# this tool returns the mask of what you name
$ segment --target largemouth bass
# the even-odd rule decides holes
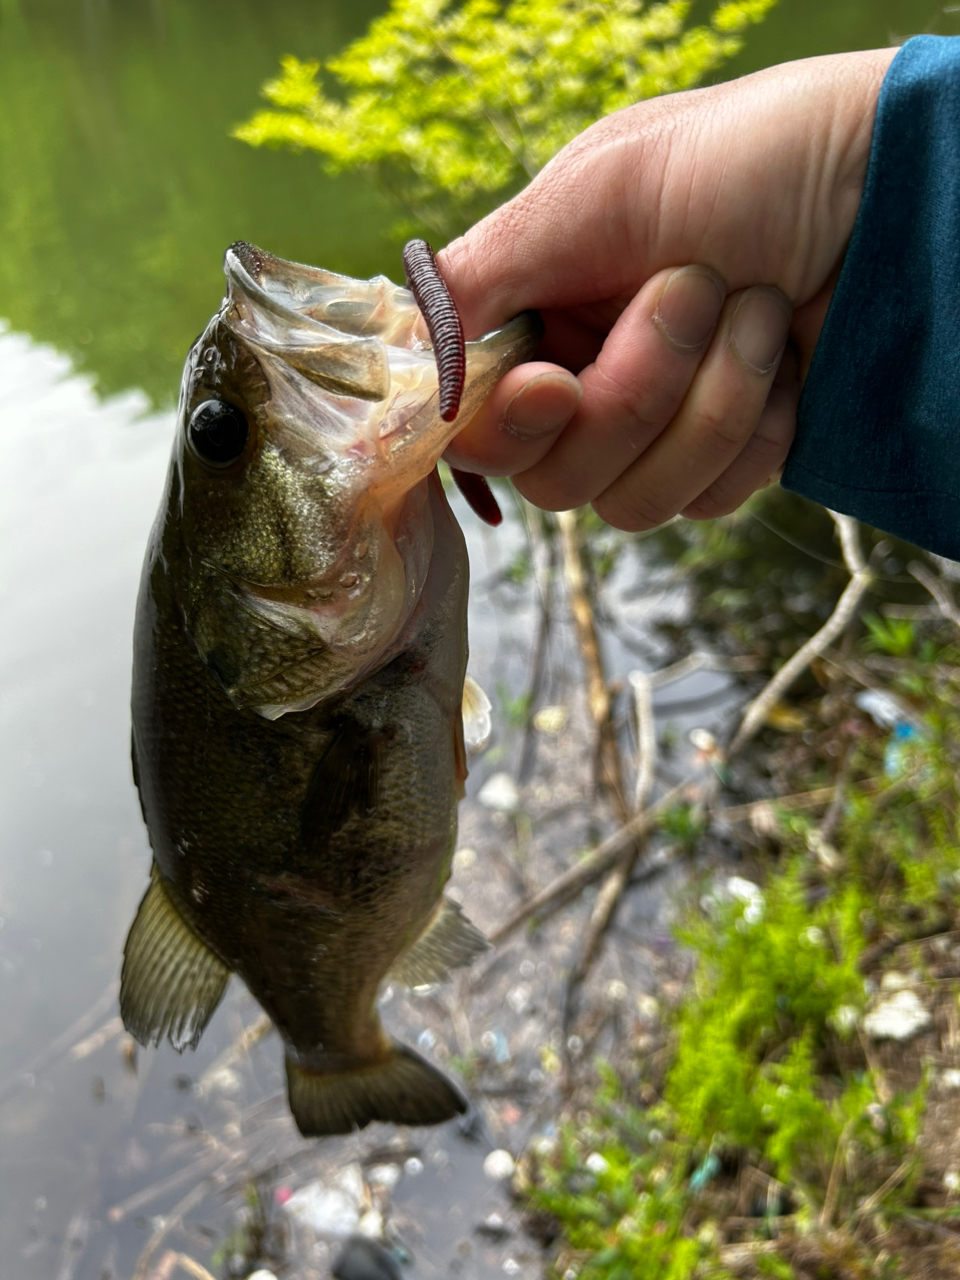
[[[153,852],[151,882],[126,941],[121,990],[123,1022],[140,1042],[195,1046],[234,972],[242,978],[284,1038],[290,1108],[304,1136],[346,1132],[375,1120],[429,1125],[464,1110],[463,1095],[437,1068],[385,1035],[375,1002],[385,978],[413,984],[436,981],[486,946],[475,927],[444,897],[466,767],[461,710],[465,674],[467,566],[465,544],[434,467],[444,448],[508,368],[529,356],[539,336],[536,317],[524,316],[467,347],[462,409],[453,424],[440,418],[436,361],[412,294],[383,277],[363,282],[283,260],[239,242],[226,253],[227,297],[186,358],[172,461],[161,509],[148,547],[136,618],[132,708],[134,771]]]

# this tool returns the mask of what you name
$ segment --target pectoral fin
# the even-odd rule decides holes
[[[489,740],[492,729],[492,707],[490,701],[480,684],[468,673],[465,677],[462,698],[462,712],[464,737],[467,748],[476,751],[481,750]]]
[[[407,951],[397,959],[387,978],[411,987],[444,981],[449,978],[449,970],[470,965],[478,955],[489,949],[489,942],[463,913],[457,904],[443,898],[423,932]]]
[[[455,1085],[441,1072],[407,1047],[391,1042],[388,1054],[382,1061],[347,1070],[329,1072],[312,1070],[286,1058],[289,1106],[303,1137],[315,1137],[352,1132],[375,1120],[408,1125],[429,1125],[441,1123],[467,1110],[467,1102]]]
[[[150,885],[140,905],[125,944],[120,993],[120,1007],[124,1025],[139,1043],[157,1045],[165,1034],[177,1051],[196,1046],[226,987],[231,971],[213,954],[184,921],[166,893],[154,865]]]
[[[387,740],[387,731],[375,733],[344,715],[336,722],[330,741],[312,773],[301,810],[300,821],[302,843],[309,849],[317,840],[323,845],[354,814],[371,815],[379,804],[383,749]]]

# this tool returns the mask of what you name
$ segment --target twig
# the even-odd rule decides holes
[[[945,1242],[950,1244],[953,1248],[960,1248],[960,1235],[939,1223],[927,1220],[911,1214],[899,1214],[899,1220],[908,1223],[914,1227],[934,1235]]]
[[[624,824],[631,817],[631,810],[625,799],[625,775],[611,715],[611,700],[603,663],[595,619],[584,572],[575,512],[558,513],[563,568],[571,609],[587,676],[587,701],[597,734],[597,755],[599,782],[610,795],[618,819]],[[607,876],[592,910],[577,957],[569,972],[564,990],[563,1007],[564,1043],[575,1016],[577,996],[596,956],[642,848],[642,840],[636,836],[625,847]],[[653,775],[652,749],[640,761],[644,791],[648,791]],[[647,683],[645,708],[649,711],[650,687]]]
[[[95,1031],[74,1044],[69,1051],[69,1057],[75,1061],[79,1061],[97,1051],[124,1031],[123,1022],[119,1016],[114,1016]]]
[[[857,522],[848,516],[830,512],[838,531],[845,562],[852,576],[826,623],[781,667],[755,699],[749,704],[728,750],[728,755],[734,755],[756,734],[765,722],[771,709],[799,676],[845,629],[853,617],[862,598],[873,580],[866,566],[860,546]]]
[[[653,681],[649,675],[640,671],[631,671],[629,678],[634,694],[634,702],[637,725],[638,752],[637,769],[633,800],[633,813],[640,813],[646,805],[653,785],[656,760],[656,741],[652,694]]]
[[[541,514],[530,512],[530,518],[526,521],[536,576],[540,606],[537,633],[533,654],[531,677],[527,692],[524,731],[516,780],[521,784],[527,781],[533,766],[536,748],[536,739],[533,722],[543,685],[553,619],[553,603],[556,563],[556,547],[554,537],[542,538],[535,524]],[[541,573],[537,571],[536,561],[540,552],[546,552],[547,562]]]
[[[243,1027],[234,1040],[204,1071],[196,1083],[196,1093],[200,1096],[205,1095],[216,1075],[226,1067],[248,1055],[251,1048],[270,1032],[273,1026],[271,1019],[265,1014],[260,1014],[250,1025]]]
[[[563,568],[570,606],[585,667],[588,707],[598,735],[597,757],[600,768],[599,777],[602,786],[610,793],[621,822],[629,816],[624,799],[622,771],[610,714],[611,708],[609,691],[604,672],[598,634],[592,606],[589,597],[577,533],[575,511],[559,512],[556,518],[560,534]]]
[[[855,747],[851,743],[844,756],[834,786],[834,795],[817,829],[818,838],[822,844],[828,844],[833,838],[838,828],[844,813],[847,786]]]
[[[819,1231],[829,1230],[839,1193],[841,1164],[850,1130],[853,1121],[848,1121],[844,1126],[838,1138],[824,1199],[819,1218]]]
[[[60,1267],[57,1273],[57,1280],[71,1280],[86,1248],[91,1230],[91,1217],[87,1211],[81,1210],[74,1214],[70,1220],[63,1242]]]
[[[192,1188],[174,1207],[170,1213],[162,1217],[140,1254],[133,1272],[132,1280],[146,1280],[150,1261],[153,1255],[160,1246],[168,1233],[180,1224],[184,1215],[201,1203],[209,1190],[205,1179]],[[159,1273],[169,1275],[179,1260],[179,1255],[175,1255],[176,1261],[166,1273]]]
[[[858,1022],[856,1028],[862,1051],[868,1067],[875,1092],[881,1104],[885,1106],[892,1100],[893,1094],[882,1065]]]
[[[918,561],[913,561],[908,566],[909,572],[932,595],[944,617],[960,629],[960,613],[945,583],[925,565]]]
[[[138,1258],[131,1280],[146,1280],[150,1260],[167,1235],[181,1223],[184,1216],[202,1202],[211,1189],[211,1185],[221,1184],[226,1181],[229,1171],[246,1158],[246,1152],[237,1152],[232,1155],[218,1168],[197,1183],[173,1208],[170,1213],[163,1216]],[[205,1274],[201,1271],[201,1280],[206,1280]],[[195,1168],[189,1171],[195,1175]],[[185,1255],[178,1255],[178,1260]]]
[[[655,827],[665,811],[682,798],[696,778],[690,776],[680,782],[642,813],[633,818],[599,845],[593,852],[558,877],[517,910],[504,924],[490,935],[490,941],[494,946],[498,945],[531,917],[548,915],[559,906],[569,901],[587,886],[606,872],[632,841],[647,834]]]
[[[177,1189],[183,1184],[212,1172],[218,1161],[224,1157],[221,1150],[213,1150],[167,1177],[149,1185],[110,1208],[107,1212],[107,1217],[110,1222],[117,1223],[160,1196]]]
[[[20,1069],[0,1085],[0,1103],[19,1087],[27,1085],[34,1076],[63,1054],[81,1037],[85,1035],[118,999],[118,983],[112,980],[93,1004],[56,1038],[36,1054]]]
[[[585,931],[579,958],[568,979],[564,1012],[564,1033],[568,1030],[574,1016],[574,998],[597,955],[603,938],[611,924],[618,905],[643,850],[643,841],[638,837],[630,844],[608,874],[597,896]],[[643,811],[653,785],[656,760],[655,724],[652,703],[652,682],[645,672],[633,671],[629,678],[634,691],[638,744],[638,755],[633,810],[635,814]]]
[[[914,1163],[916,1157],[912,1156],[902,1162],[884,1182],[881,1186],[862,1202],[854,1211],[852,1219],[866,1217],[878,1206],[887,1194],[891,1190],[904,1180]]]
[[[211,1273],[202,1265],[187,1255],[169,1249],[164,1254],[148,1280],[168,1280],[178,1266],[198,1280],[215,1280]]]

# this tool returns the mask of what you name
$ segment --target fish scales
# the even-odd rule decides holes
[[[123,1020],[140,1042],[195,1046],[232,973],[240,975],[284,1039],[291,1110],[305,1135],[345,1132],[371,1120],[434,1124],[464,1109],[463,1095],[438,1069],[385,1034],[375,1009],[384,980],[429,981],[474,958],[485,942],[442,892],[449,875],[465,767],[461,711],[466,661],[467,562],[464,541],[434,468],[439,455],[505,370],[530,354],[539,332],[528,315],[468,346],[462,416],[450,426],[439,416],[436,365],[412,296],[383,278],[358,282],[236,244],[226,253],[227,297],[187,357],[168,485],[147,553],[134,633],[133,764],[154,856],[151,883],[126,942],[121,991]]]

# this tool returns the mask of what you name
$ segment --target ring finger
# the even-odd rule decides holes
[[[592,502],[603,520],[625,530],[643,530],[665,522],[702,495],[739,455],[760,421],[788,334],[792,310],[788,299],[774,287],[758,286],[732,294],[725,302],[717,331],[681,405],[664,432]]]

